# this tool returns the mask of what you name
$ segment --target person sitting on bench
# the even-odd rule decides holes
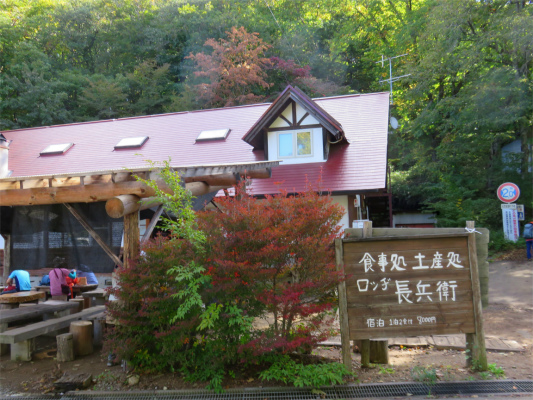
[[[80,264],[77,271],[77,277],[80,278],[85,277],[88,285],[97,284],[98,284],[98,280],[95,275],[88,266],[84,264]]]
[[[75,294],[73,290],[73,286],[77,284],[79,280],[76,276],[76,270],[72,269],[66,278],[66,284],[68,288],[67,290],[69,291],[70,298],[75,298]],[[62,287],[64,294],[65,292],[65,287]]]
[[[6,281],[6,287],[2,293],[2,294],[13,293],[23,291],[30,291],[31,289],[30,276],[28,272],[24,270],[13,270]]]
[[[65,259],[61,257],[54,257],[53,264],[54,268],[50,271],[49,275],[50,281],[50,292],[51,296],[70,295],[70,289],[67,284],[66,278],[69,274],[69,270],[67,268],[68,264],[67,264]],[[64,286],[67,289],[63,289]]]

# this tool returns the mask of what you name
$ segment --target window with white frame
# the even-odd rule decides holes
[[[278,132],[278,154],[279,158],[300,157],[309,157],[313,155],[312,146],[312,131],[298,131],[296,132]]]

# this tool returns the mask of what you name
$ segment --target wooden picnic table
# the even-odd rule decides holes
[[[83,292],[82,295],[84,298],[88,298],[91,299],[90,302],[91,306],[101,305],[105,305],[105,302],[108,300],[109,296],[108,292],[105,289],[101,288],[102,289],[97,289],[89,291]]]
[[[74,285],[73,288],[73,292],[78,294],[81,293],[91,291],[97,289],[98,285],[99,284],[89,284],[85,285]],[[43,292],[47,294],[48,295],[50,295],[50,286],[36,286],[34,289],[39,292]]]
[[[44,292],[30,291],[22,291],[20,292],[11,293],[0,295],[0,309],[7,309],[18,308],[20,303],[35,302],[46,297]]]
[[[97,289],[98,285],[99,284],[89,284],[85,285],[74,285],[73,288],[74,292],[77,293],[81,293],[91,291]]]

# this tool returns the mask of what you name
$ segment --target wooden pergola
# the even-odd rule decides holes
[[[156,182],[159,189],[167,193],[173,193],[160,177],[159,169],[151,167],[143,168],[86,172],[37,176],[11,177],[0,179],[0,206],[22,206],[64,204],[79,222],[117,265],[123,265],[118,257],[90,225],[85,217],[72,207],[70,203],[83,203],[106,202],[105,207],[108,214],[114,218],[124,217],[124,263],[126,267],[139,253],[139,210],[158,207],[142,239],[143,242],[150,237],[163,209],[162,205],[158,202],[153,188],[136,179],[137,177]],[[266,179],[271,177],[271,168],[279,165],[278,161],[243,163],[215,165],[191,166],[171,166],[172,170],[179,174],[187,189],[196,197],[231,187],[244,178],[255,179]],[[4,275],[8,274],[11,266],[10,243],[10,235],[4,235],[5,242],[4,259]]]

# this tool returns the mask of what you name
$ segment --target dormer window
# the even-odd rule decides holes
[[[142,146],[149,138],[148,136],[143,136],[141,137],[136,137],[124,138],[119,141],[114,147],[116,149],[120,149],[137,148]]]
[[[312,156],[312,136],[311,131],[300,131],[296,132],[278,132],[278,154],[279,158],[296,157],[307,157]]]
[[[63,144],[56,144],[47,146],[45,149],[40,152],[40,155],[47,155],[62,154],[69,150],[73,145],[73,143],[65,143]]]
[[[253,146],[255,150],[263,150],[266,160],[282,160],[284,164],[298,164],[323,162],[327,161],[331,143],[347,143],[342,126],[328,113],[299,89],[288,86],[263,114],[259,120],[253,125],[242,139]]]

